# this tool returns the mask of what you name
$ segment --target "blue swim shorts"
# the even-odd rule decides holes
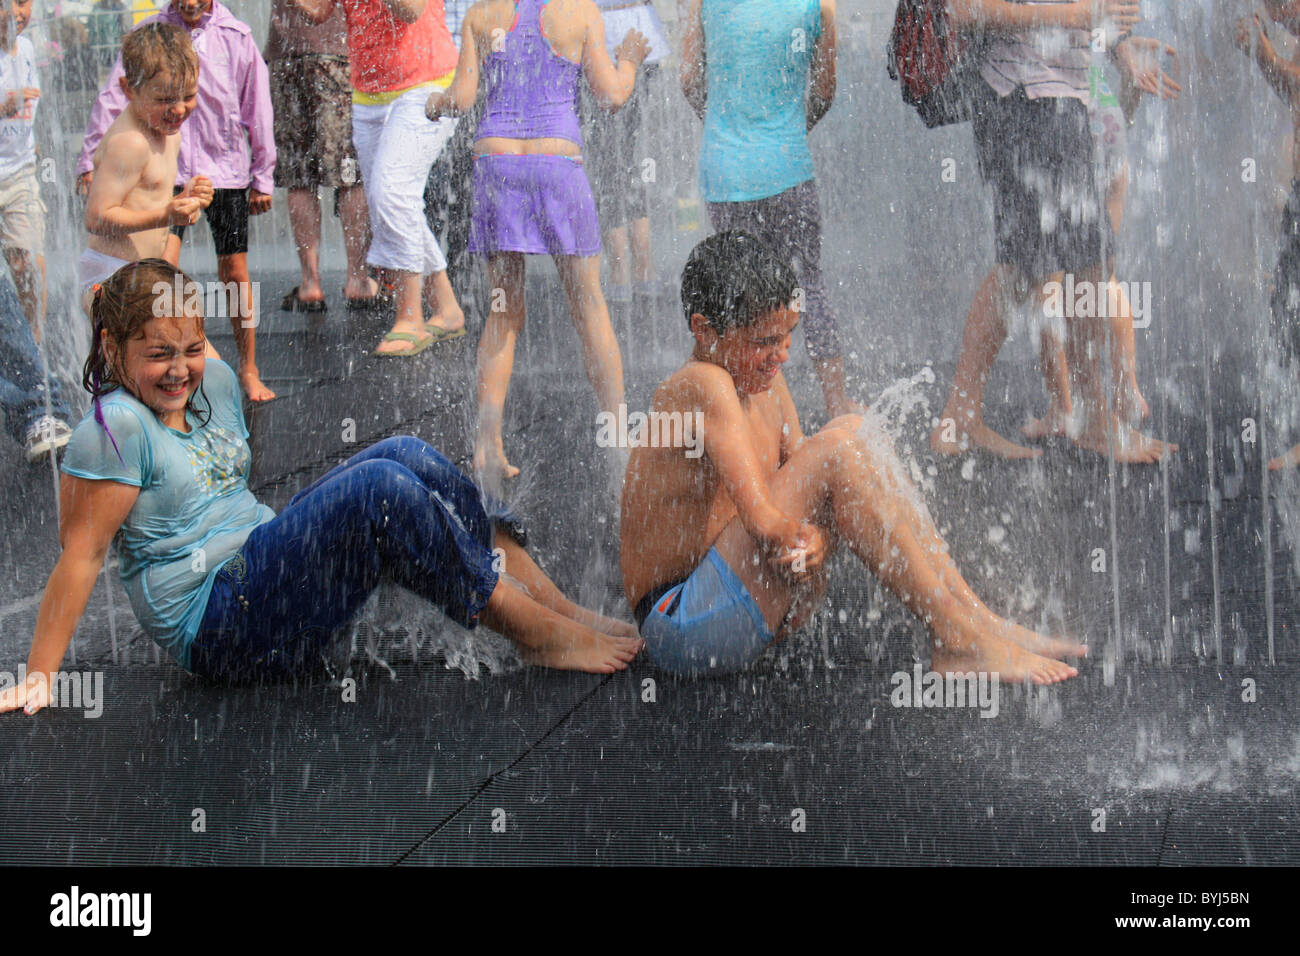
[[[657,666],[675,673],[694,675],[722,674],[741,670],[753,663],[774,639],[758,606],[742,582],[715,549],[711,549],[704,560],[686,580],[649,592],[638,607],[637,619],[649,658]]]

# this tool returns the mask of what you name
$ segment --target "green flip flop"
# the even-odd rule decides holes
[[[455,330],[447,330],[436,325],[430,322],[426,322],[424,327],[426,331],[434,337],[433,343],[453,340],[467,335],[467,328],[464,326]]]
[[[410,342],[413,346],[411,349],[398,352],[381,352],[377,350],[371,353],[377,357],[395,358],[410,357],[417,355],[425,350],[437,340],[435,336],[429,335],[422,339],[418,337],[413,333],[403,332],[389,332],[383,338],[383,342],[394,341]]]

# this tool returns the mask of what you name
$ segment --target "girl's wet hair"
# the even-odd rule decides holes
[[[128,263],[103,282],[95,286],[91,310],[93,325],[91,349],[84,366],[82,384],[91,395],[95,420],[107,433],[120,460],[121,453],[103,417],[99,399],[119,387],[126,387],[120,365],[129,341],[150,320],[160,317],[179,317],[184,315],[184,303],[190,297],[183,291],[197,288],[196,284],[178,268],[161,259],[151,258]],[[187,404],[187,410],[206,417],[209,407],[201,386]],[[105,332],[114,345],[119,365],[115,366],[109,363],[102,341]],[[202,413],[194,400],[202,395]]]
[[[721,334],[727,330],[751,325],[775,309],[788,306],[796,295],[797,279],[791,266],[782,260],[765,244],[751,234],[734,230],[714,234],[696,245],[683,268],[681,284],[681,300],[688,326],[693,314],[703,315],[715,331]]]

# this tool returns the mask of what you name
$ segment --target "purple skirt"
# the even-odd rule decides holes
[[[553,155],[531,155],[487,154],[474,160],[474,203],[468,251],[488,255],[498,252],[559,255],[594,256],[601,251],[600,228],[592,192],[582,163],[572,158]]]

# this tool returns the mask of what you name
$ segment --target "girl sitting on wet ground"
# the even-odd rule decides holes
[[[356,455],[295,496],[279,516],[257,501],[247,486],[250,456],[236,375],[223,361],[206,359],[201,296],[176,295],[174,290],[193,288],[185,275],[161,259],[148,259],[126,265],[94,291],[95,336],[83,377],[94,407],[73,432],[62,466],[60,538],[63,550],[44,591],[27,666],[27,683],[0,693],[0,712],[23,707],[31,714],[48,703],[48,689],[86,605],[110,543],[117,543],[122,583],[142,628],[186,670],[223,683],[280,678],[311,669],[331,632],[346,623],[385,576],[436,604],[460,625],[472,628],[480,621],[513,640],[531,663],[602,673],[624,668],[641,647],[633,627],[576,606],[566,599],[524,551],[516,519],[488,500],[440,453],[414,437],[389,438]],[[494,548],[501,549],[509,579],[494,567]]]

